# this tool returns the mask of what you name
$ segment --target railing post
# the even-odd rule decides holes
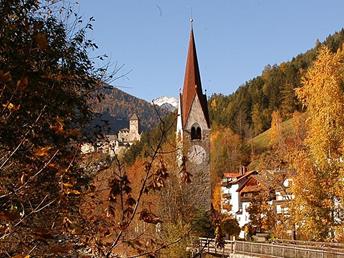
[[[260,244],[260,253],[263,254],[263,246],[264,245]]]
[[[200,246],[199,244],[200,248],[199,250],[200,256],[200,258],[202,258],[202,252],[203,246],[202,248],[203,242],[203,240],[202,239],[198,239],[200,240]]]
[[[209,254],[209,248],[210,242],[208,237],[207,240],[208,252]]]

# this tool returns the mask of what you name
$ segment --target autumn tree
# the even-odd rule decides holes
[[[174,114],[174,120],[169,117],[162,119],[158,126],[144,139],[145,145],[138,149],[138,153],[130,153],[130,158],[126,157],[122,160],[115,156],[111,165],[97,174],[90,190],[86,193],[85,202],[82,206],[82,212],[87,219],[92,222],[86,225],[89,232],[88,241],[93,256],[106,257],[111,257],[115,255],[125,255],[129,257],[146,256],[154,257],[161,255],[169,256],[173,254],[182,257],[187,256],[186,247],[197,234],[197,229],[192,226],[192,222],[197,220],[196,199],[191,197],[192,191],[187,184],[190,180],[183,174],[188,172],[176,165],[176,144],[174,132],[176,118]],[[211,223],[210,214],[207,219]]]
[[[99,87],[99,81],[103,79],[104,69],[96,69],[88,54],[96,45],[86,37],[86,32],[92,28],[91,20],[85,24],[73,11],[73,5],[64,6],[58,1],[12,0],[14,1],[0,1],[0,158],[0,256],[12,256],[16,255],[53,256],[76,255],[80,238],[82,221],[77,207],[82,189],[87,188],[88,176],[76,164],[79,152],[78,143],[82,137],[80,130],[91,115],[87,102],[89,94]]]
[[[236,219],[228,216],[229,217],[224,217],[222,220],[222,229],[224,234],[226,234],[228,239],[229,239],[234,236],[234,237],[238,237],[240,233],[241,230],[238,222]]]
[[[292,162],[297,174],[293,180],[293,192],[295,196],[293,212],[301,232],[308,238],[314,240],[326,240],[333,239],[338,236],[337,231],[343,226],[340,218],[343,216],[343,162],[344,116],[344,104],[343,83],[344,53],[343,49],[339,49],[336,53],[332,53],[327,47],[320,47],[318,56],[312,67],[308,70],[302,81],[304,87],[297,89],[297,95],[301,102],[306,106],[307,124],[307,135],[303,146],[294,155]]]
[[[220,211],[221,211],[221,198],[222,200],[221,193],[221,179],[217,179],[218,183],[214,185],[212,193],[212,204],[215,210]]]
[[[211,157],[212,179],[212,183],[215,183],[216,178],[222,178],[224,172],[233,171],[237,171],[241,165],[247,165],[249,162],[249,152],[248,148],[238,134],[236,134],[229,128],[220,127],[213,129],[211,137]]]
[[[272,145],[272,146],[280,144],[282,140],[282,120],[279,112],[278,111],[274,111],[272,114],[271,124],[270,133],[270,145]]]
[[[250,221],[248,226],[254,231],[250,233],[263,232],[270,232],[275,227],[276,223],[276,214],[275,207],[268,202],[271,201],[272,196],[271,195],[271,189],[265,188],[266,187],[261,187],[260,191],[255,193],[253,197],[247,210],[250,215]]]
[[[257,135],[263,131],[264,125],[261,117],[262,115],[262,113],[258,104],[256,104],[253,106],[252,115],[251,113],[252,117],[253,129],[254,135]]]

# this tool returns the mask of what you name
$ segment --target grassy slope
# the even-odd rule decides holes
[[[269,147],[270,143],[270,130],[272,129],[269,129],[258,135],[251,140],[249,142],[257,152],[261,152],[265,150]],[[292,118],[287,120],[282,123],[282,132],[284,135],[288,135],[292,133],[293,127],[293,120]]]

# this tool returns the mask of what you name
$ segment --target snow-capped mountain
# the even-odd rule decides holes
[[[154,104],[167,110],[172,111],[176,110],[178,106],[178,102],[177,98],[173,97],[169,97],[164,96],[157,98],[152,101]]]

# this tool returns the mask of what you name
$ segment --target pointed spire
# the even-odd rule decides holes
[[[191,30],[190,35],[188,52],[185,73],[183,90],[182,95],[182,114],[183,126],[185,126],[189,113],[191,109],[192,103],[196,95],[197,95],[201,103],[202,108],[209,127],[209,120],[207,103],[206,96],[202,92],[202,88],[200,75],[197,56],[194,36],[192,24],[193,20],[190,18],[191,26]]]

